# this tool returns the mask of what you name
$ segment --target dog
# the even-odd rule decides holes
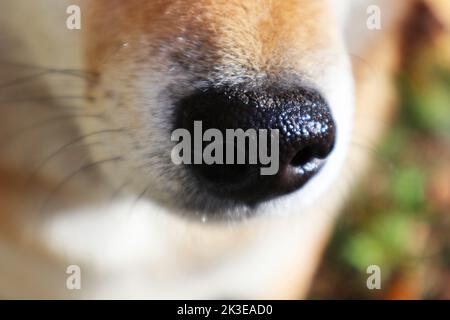
[[[288,299],[305,297],[330,231],[353,185],[369,165],[369,149],[381,135],[394,105],[393,75],[400,65],[405,27],[424,13],[416,8],[429,6],[424,1],[350,0],[184,0],[61,0],[1,0],[1,18],[0,174],[0,298],[57,298],[218,299],[225,298]],[[280,166],[277,174],[265,177],[256,175],[251,167],[175,165],[171,159],[173,130],[180,127],[188,128],[193,120],[201,120],[209,128],[280,129]],[[79,277],[76,288],[69,286],[75,269]],[[379,18],[380,27],[370,28],[367,20]],[[78,18],[79,27],[67,27]]]

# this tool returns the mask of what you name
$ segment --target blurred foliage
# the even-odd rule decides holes
[[[311,298],[350,298],[425,299],[429,298],[450,299],[450,68],[449,57],[440,50],[422,50],[399,77],[399,91],[401,95],[401,105],[394,124],[377,151],[377,156],[384,161],[376,161],[370,173],[354,196],[345,213],[341,218],[313,285]],[[382,290],[368,290],[366,286],[367,275],[366,270],[369,265],[379,265],[382,271]]]

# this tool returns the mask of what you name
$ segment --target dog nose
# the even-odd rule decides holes
[[[262,174],[262,168],[268,166],[260,161],[256,163],[249,163],[250,153],[256,151],[250,147],[250,140],[247,139],[244,147],[246,163],[226,162],[209,164],[199,163],[189,165],[191,172],[199,181],[200,186],[220,199],[253,205],[290,193],[300,188],[318,172],[334,147],[336,132],[336,127],[330,110],[324,98],[316,90],[302,88],[290,89],[266,89],[262,90],[226,89],[214,89],[210,88],[195,93],[179,101],[176,128],[184,128],[195,136],[195,123],[201,122],[203,132],[209,129],[217,129],[222,133],[225,140],[224,144],[230,144],[227,138],[227,131],[241,129],[246,133],[249,128],[268,135],[264,140],[261,135],[257,136],[258,147],[272,150],[273,138],[278,138],[278,157],[271,160],[278,162],[278,171],[274,174]],[[223,158],[226,158],[227,149],[225,145]],[[235,145],[233,151],[239,151]],[[198,151],[192,149],[192,155]],[[204,141],[202,147],[206,146]]]

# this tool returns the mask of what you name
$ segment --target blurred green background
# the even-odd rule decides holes
[[[351,202],[341,217],[314,282],[311,297],[325,299],[335,298],[382,299],[450,299],[450,39],[446,38],[432,47],[423,49],[408,61],[404,70],[398,77],[398,87],[400,95],[400,105],[393,124],[376,150],[373,164],[370,172],[354,193]],[[369,275],[365,271],[369,265],[377,265],[381,267],[382,283],[381,290],[368,290],[366,284]]]

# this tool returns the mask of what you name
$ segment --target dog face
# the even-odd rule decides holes
[[[351,129],[353,106],[353,90],[351,69],[336,12],[329,1],[321,0],[216,0],[180,1],[176,0],[156,1],[135,0],[125,1],[97,0],[84,3],[88,10],[84,32],[85,57],[88,68],[97,74],[96,80],[89,84],[88,94],[91,98],[91,111],[100,113],[106,119],[104,131],[117,130],[118,134],[105,135],[105,144],[91,146],[95,161],[117,157],[121,159],[112,166],[105,166],[105,173],[116,186],[176,212],[197,212],[235,216],[260,212],[284,202],[300,210],[307,207],[322,194],[335,178],[343,163]],[[276,175],[267,178],[255,177],[254,169],[207,168],[174,164],[170,158],[174,143],[170,138],[174,129],[188,126],[195,120],[201,120],[208,128],[280,129],[280,169]],[[99,131],[98,124],[83,122],[79,124],[87,134]]]

